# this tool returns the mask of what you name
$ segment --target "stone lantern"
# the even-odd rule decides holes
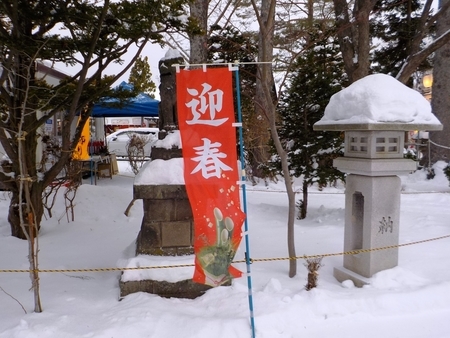
[[[344,131],[344,156],[334,160],[333,165],[339,170],[346,173],[344,251],[362,250],[362,252],[344,255],[343,267],[335,267],[334,275],[339,281],[352,280],[357,287],[370,283],[370,279],[375,273],[398,265],[398,255],[401,181],[398,175],[407,174],[416,170],[416,161],[403,158],[405,132],[412,130],[441,130],[442,126],[432,113],[428,102],[420,94],[405,86],[390,76],[379,74],[365,77],[333,96],[325,112],[324,118],[314,125],[314,130],[323,130]],[[385,250],[370,250],[382,247],[393,247]]]

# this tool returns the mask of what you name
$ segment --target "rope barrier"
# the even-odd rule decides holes
[[[430,139],[429,138],[429,142],[434,145],[438,147],[444,148],[445,149],[449,149],[450,151],[450,147],[445,146],[438,144],[434,142]]]
[[[450,234],[443,236],[417,241],[395,245],[375,248],[367,249],[361,249],[343,252],[312,255],[307,255],[292,257],[264,258],[250,258],[251,263],[258,262],[282,261],[287,260],[311,259],[323,257],[328,257],[348,255],[353,255],[361,253],[366,253],[376,251],[387,250],[429,242],[443,239],[450,238]],[[191,267],[195,264],[182,264],[180,265],[152,266],[140,267],[126,267],[104,268],[76,269],[38,269],[34,270],[20,269],[0,269],[0,273],[24,273],[28,272],[53,273],[66,273],[89,272],[102,272],[121,271],[138,270],[161,269],[174,268]],[[246,263],[246,260],[236,260],[231,263]]]

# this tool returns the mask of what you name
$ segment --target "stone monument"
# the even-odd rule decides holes
[[[182,156],[177,123],[176,104],[176,84],[174,64],[180,64],[184,61],[175,50],[169,50],[166,55],[159,63],[161,83],[159,87],[161,99],[159,110],[159,139],[152,148],[151,161],[145,165],[136,177],[134,185],[134,198],[143,200],[144,214],[140,231],[136,241],[136,256],[143,255],[158,256],[168,265],[177,265],[176,257],[193,256],[194,228],[192,211],[185,187],[182,169],[174,173],[172,168],[182,168]],[[125,270],[120,282],[120,296],[123,297],[131,293],[142,291],[166,297],[193,298],[200,296],[211,287],[206,285],[194,283],[192,277],[194,268],[191,273],[180,273],[176,281],[168,281],[151,277],[140,277],[130,281]],[[164,178],[155,177],[156,171],[164,173]],[[144,176],[153,176],[150,183],[145,180]],[[137,259],[132,265],[140,264]],[[165,168],[156,170],[156,166]],[[186,264],[186,259],[181,260]],[[193,257],[190,263],[194,263]]]
[[[361,79],[332,97],[323,118],[313,126],[315,130],[344,130],[345,144],[344,156],[334,160],[333,165],[346,174],[344,252],[362,250],[358,254],[345,254],[343,267],[335,268],[334,275],[339,281],[352,280],[359,287],[370,283],[370,279],[375,273],[398,265],[398,257],[401,181],[398,175],[407,174],[416,170],[417,164],[412,160],[403,158],[405,132],[412,130],[441,130],[442,126],[432,113],[428,101],[417,92],[405,86],[390,76],[379,74],[374,74]],[[393,247],[385,250],[370,250],[382,247]]]
[[[182,255],[193,254],[193,217],[186,191],[184,184],[173,185],[163,184],[138,185],[134,184],[134,198],[143,200],[144,206],[144,217],[141,229],[137,239],[136,254],[163,255]],[[161,100],[159,106],[159,125],[160,131],[158,136],[159,140],[164,140],[169,133],[177,129],[176,98],[176,81],[174,64],[179,64],[183,62],[182,58],[175,50],[169,50],[163,59],[159,60],[160,82],[159,88]],[[168,160],[174,158],[182,158],[182,154],[179,140],[175,139],[170,146],[159,146],[161,142],[156,143],[151,152],[151,161],[158,160]]]

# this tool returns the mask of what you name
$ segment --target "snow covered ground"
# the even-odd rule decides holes
[[[298,262],[298,274],[293,278],[288,278],[288,262],[284,260],[252,263],[254,315],[257,338],[316,337],[339,338],[450,337],[450,238],[399,248],[399,267],[377,273],[368,287],[356,288],[349,282],[339,283],[332,275],[333,267],[342,266],[342,256],[325,257],[319,273],[319,286],[311,291],[305,291],[307,271],[302,260]],[[65,272],[41,273],[41,296],[44,313],[33,313],[33,298],[28,273],[0,273],[0,338],[67,338],[92,337],[99,338],[146,337],[251,338],[246,277],[234,280],[232,286],[215,288],[196,300],[166,299],[143,293],[132,294],[119,301],[119,271],[107,272]],[[76,269],[121,267],[130,255],[142,220],[142,201],[136,201],[128,218],[123,214],[132,197],[133,176],[124,162],[120,162],[120,175],[99,180],[97,186],[91,185],[87,179],[80,188],[75,201],[75,222],[68,222],[62,197],[56,203],[53,218],[43,220],[40,242],[40,269]],[[401,200],[400,244],[450,235],[450,190],[448,181],[442,173],[443,163],[439,163],[434,180],[426,180],[425,173],[419,171],[402,179],[404,191]],[[283,182],[247,187],[251,258],[287,257],[286,233],[287,203]],[[344,188],[340,186],[319,191],[312,189],[307,220],[295,221],[297,255],[334,253],[343,251],[344,209]],[[0,193],[0,269],[27,269],[27,243],[10,236],[7,220],[8,198]],[[244,259],[244,243],[235,259]],[[245,264],[236,265],[245,271]]]

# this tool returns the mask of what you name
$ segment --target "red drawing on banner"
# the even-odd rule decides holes
[[[193,147],[197,151],[195,152],[198,156],[191,159],[194,161],[199,162],[197,166],[192,170],[191,174],[201,171],[203,177],[207,179],[211,177],[215,177],[220,178],[221,171],[225,171],[232,170],[232,168],[228,166],[219,159],[228,157],[225,153],[219,151],[219,149],[222,145],[221,143],[217,142],[212,143],[208,138],[202,138],[203,142],[203,146]]]
[[[202,83],[203,90],[200,93],[197,89],[187,88],[187,92],[195,98],[185,104],[191,111],[193,116],[192,120],[187,120],[186,123],[190,125],[197,124],[203,124],[213,126],[218,126],[226,122],[229,118],[216,119],[216,112],[220,112],[222,110],[223,98],[223,91],[219,89],[213,90],[211,85],[207,83]],[[209,116],[205,113],[209,112]]]

